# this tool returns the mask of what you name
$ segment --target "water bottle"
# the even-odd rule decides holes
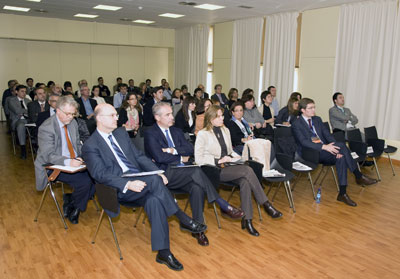
[[[316,203],[320,203],[321,199],[321,188],[318,188],[317,194],[316,197]]]

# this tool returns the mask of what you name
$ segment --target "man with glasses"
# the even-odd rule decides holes
[[[36,128],[38,129],[43,122],[47,119],[52,116],[56,113],[56,106],[59,96],[55,94],[51,94],[48,101],[49,107],[49,108],[47,111],[41,112],[38,114],[36,122]]]
[[[79,139],[78,125],[74,118],[77,113],[78,103],[72,98],[65,96],[58,98],[55,114],[42,123],[38,132],[38,143],[39,147],[35,164],[36,188],[40,191],[45,189],[47,181],[46,169],[42,166],[45,164],[64,165],[65,166],[78,167],[84,163],[80,156],[82,144]],[[94,184],[87,171],[70,174],[62,172],[58,175],[57,180],[69,184],[74,190],[72,194],[64,194],[63,198],[64,202],[63,209],[65,217],[69,219],[72,224],[77,224],[79,219],[79,215],[81,211],[85,211],[88,200],[94,196]]]

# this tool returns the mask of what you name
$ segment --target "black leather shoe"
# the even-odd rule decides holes
[[[197,239],[199,245],[204,246],[208,246],[209,244],[208,238],[206,236],[204,232],[202,233],[200,233],[196,234],[192,233],[192,236]]]
[[[72,203],[72,194],[64,194],[63,197],[63,209],[64,217],[67,218],[70,214],[74,208],[73,204]]]
[[[221,209],[221,215],[225,217],[227,217],[233,219],[240,219],[244,216],[244,212],[240,209],[234,207],[230,205],[226,211]]]
[[[199,233],[204,232],[207,228],[208,227],[204,224],[202,224],[192,219],[191,219],[188,224],[183,224],[185,223],[180,222],[180,228],[183,230],[190,231],[188,232],[195,233]]]
[[[268,215],[275,219],[275,218],[279,218],[283,216],[283,214],[281,212],[274,208],[272,204],[268,201],[263,204],[264,208]]]
[[[252,220],[250,219],[242,219],[241,224],[242,229],[247,229],[247,230],[251,235],[255,236],[259,236],[259,234],[257,230],[253,227]]]
[[[365,175],[362,175],[361,178],[357,178],[356,181],[357,184],[362,185],[369,185],[376,184],[378,181],[375,179],[370,178]]]
[[[78,224],[79,220],[80,209],[78,208],[74,208],[68,217],[69,221],[73,224]]]
[[[156,262],[158,263],[167,265],[167,267],[171,269],[176,271],[180,271],[183,270],[183,265],[175,258],[173,254],[171,254],[166,258],[161,257],[160,254],[157,254],[156,258]]]
[[[347,194],[339,194],[337,197],[337,199],[338,201],[343,202],[348,205],[354,207],[358,205],[352,200],[351,199]]]

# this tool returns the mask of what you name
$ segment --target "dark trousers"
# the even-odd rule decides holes
[[[88,200],[94,195],[95,191],[94,184],[87,171],[79,172],[72,174],[61,172],[57,178],[56,182],[57,181],[63,182],[69,184],[74,190],[72,194],[73,204],[75,208],[79,208],[82,212],[86,210]]]
[[[28,122],[27,119],[20,119],[13,123],[13,130],[15,131],[18,138],[19,143],[21,146],[26,144],[26,131],[25,124],[29,123]]]
[[[171,190],[178,190],[189,194],[189,199],[192,211],[193,219],[199,222],[204,223],[204,218],[203,214],[204,206],[204,198],[206,193],[209,203],[214,202],[219,196],[215,189],[213,185],[201,169],[202,168],[196,167],[183,168],[175,167],[169,167],[165,174],[169,182],[166,186]]]
[[[347,169],[353,172],[357,169],[357,165],[351,155],[349,150],[345,144],[337,141],[334,145],[340,147],[339,153],[344,156],[338,159],[337,160],[336,156],[324,150],[321,149],[319,162],[323,164],[335,164],[338,177],[338,181],[340,186],[345,186],[348,184],[347,179]]]
[[[220,175],[220,180],[223,182],[232,182],[239,185],[240,189],[241,208],[242,208],[245,214],[245,219],[253,219],[252,196],[252,192],[256,200],[260,205],[264,204],[268,199],[259,181],[252,168],[246,165],[234,165],[232,166],[228,166],[222,169]]]
[[[165,186],[160,176],[156,175],[139,177],[137,179],[145,182],[147,184],[141,192],[135,192],[128,190],[125,194],[121,192],[118,195],[119,202],[123,204],[126,203],[132,203],[136,205],[143,206],[151,225],[151,236],[152,250],[156,251],[164,249],[169,249],[170,245],[169,240],[169,230],[167,218],[175,214],[179,210],[173,198]]]

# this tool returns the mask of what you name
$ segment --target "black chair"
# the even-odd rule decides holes
[[[360,165],[362,166],[366,159],[367,155],[367,144],[363,142],[353,141],[349,141],[349,149],[353,152],[355,152],[358,157],[356,158],[353,157],[353,158],[357,163],[358,168],[360,171]]]
[[[340,142],[345,143],[346,141],[345,136],[345,132],[343,131],[334,131],[336,132],[332,132],[334,133],[332,134],[335,139],[336,142]]]
[[[117,249],[121,260],[123,259],[122,255],[118,241],[112,221],[112,217],[115,217],[119,215],[119,204],[117,196],[117,191],[115,188],[101,184],[95,184],[97,197],[102,209],[96,229],[95,233],[92,240],[92,244],[94,244],[98,232],[103,218],[104,212],[106,212]],[[129,207],[139,207],[133,203],[120,203],[123,205]],[[135,228],[141,214],[143,211],[142,207],[134,226]]]
[[[292,156],[286,154],[280,153],[276,153],[276,158],[278,165],[273,168],[279,172],[285,174],[285,176],[283,177],[264,177],[264,181],[265,180],[272,183],[279,183],[274,195],[271,201],[273,201],[276,195],[279,190],[281,183],[283,182],[288,200],[290,208],[292,208],[293,212],[295,213],[296,212],[290,184],[290,180],[292,180],[295,176],[292,172],[293,160]],[[270,188],[269,192],[272,189]]]
[[[364,128],[365,137],[367,142],[370,140],[374,140],[379,139],[378,136],[377,131],[375,126],[371,126],[371,127]],[[397,148],[393,146],[389,145],[385,146],[384,144],[384,149],[383,151],[388,157],[391,167],[393,175],[394,177],[395,175],[395,173],[390,154],[395,153],[397,150]]]
[[[367,150],[367,157],[373,159],[373,161],[377,175],[378,180],[380,181],[381,179],[378,166],[376,162],[376,158],[380,157],[382,154],[384,150],[384,140],[370,138],[366,143],[373,148],[373,152],[368,152]],[[360,130],[358,129],[353,129],[355,130],[351,130],[347,131],[347,136],[349,141],[352,141],[363,142]]]
[[[297,146],[295,140],[292,134],[292,131],[290,127],[277,127],[274,131],[274,148],[276,153],[283,153],[289,155],[291,155],[293,159],[297,148]]]
[[[314,187],[314,183],[312,179],[311,172],[317,168],[319,164],[319,151],[317,150],[312,149],[308,148],[303,148],[302,151],[302,155],[299,159],[298,161],[303,164],[310,168],[312,170],[295,170],[296,172],[303,173],[307,173],[308,179],[310,183],[313,196],[314,200],[316,199],[315,191]],[[295,184],[294,186],[293,184],[293,190],[294,188]]]

